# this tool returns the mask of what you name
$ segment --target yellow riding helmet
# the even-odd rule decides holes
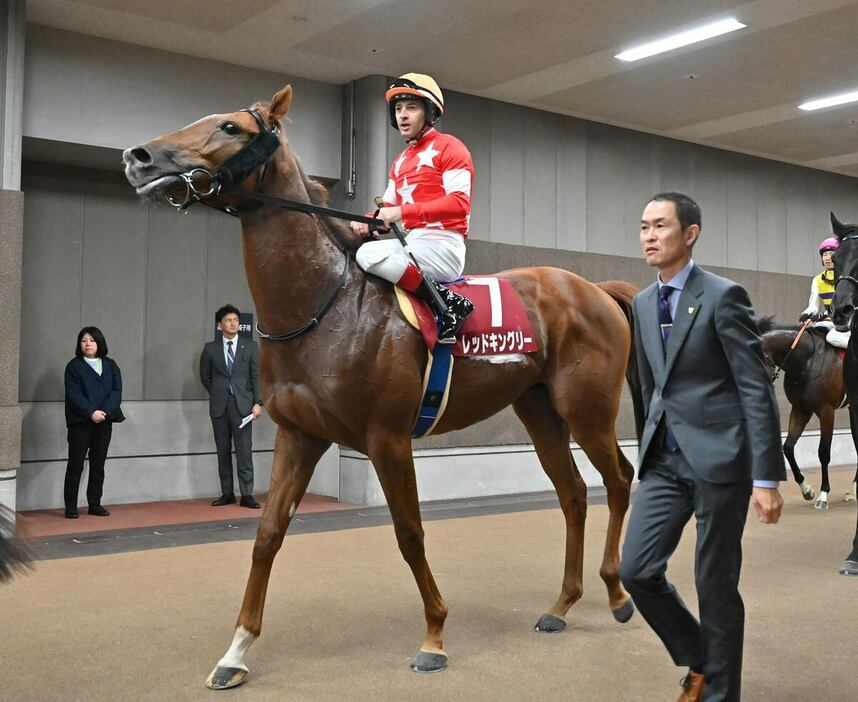
[[[396,79],[390,86],[386,93],[385,98],[389,105],[390,122],[393,128],[397,128],[395,113],[395,103],[399,100],[414,98],[420,99],[426,107],[426,120],[427,124],[433,124],[442,116],[444,108],[443,95],[436,81],[428,75],[415,73],[407,73]]]

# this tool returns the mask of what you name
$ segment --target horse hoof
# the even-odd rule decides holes
[[[564,631],[567,625],[564,619],[550,614],[544,614],[534,627],[535,631],[543,633],[558,633]]]
[[[826,510],[829,508],[829,504],[827,500],[825,501],[821,500],[817,500],[817,501],[813,507],[817,510]]]
[[[445,669],[448,664],[448,658],[446,654],[425,651],[421,649],[414,660],[410,665],[411,671],[422,673],[430,673],[439,672]]]
[[[811,485],[802,482],[801,486],[802,496],[805,501],[812,501],[815,497],[815,493]]]
[[[240,668],[218,666],[212,672],[206,681],[206,685],[209,689],[216,690],[228,689],[239,686],[244,683],[248,672],[246,669]]]
[[[632,599],[628,598],[624,604],[617,608],[612,608],[612,613],[616,621],[620,623],[627,623],[635,613],[635,606]]]
[[[843,501],[846,502],[852,502],[856,501],[856,493],[852,492],[847,492],[844,496]]]
[[[841,575],[852,576],[858,576],[858,562],[850,560],[845,560],[842,565],[839,572]]]

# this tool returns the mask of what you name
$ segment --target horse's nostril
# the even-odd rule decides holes
[[[150,163],[152,159],[150,154],[145,148],[141,147],[135,147],[130,152],[131,156],[137,161],[141,163]]]

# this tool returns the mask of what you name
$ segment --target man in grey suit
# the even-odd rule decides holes
[[[257,509],[261,506],[253,497],[252,428],[252,424],[239,428],[243,418],[251,414],[256,418],[261,414],[262,403],[259,379],[259,354],[257,344],[251,340],[239,337],[239,311],[233,305],[225,305],[216,312],[216,319],[223,338],[206,343],[200,358],[200,378],[209,395],[209,407],[218,457],[218,469],[221,486],[221,497],[212,502],[213,507],[236,503],[233,486],[232,443],[235,447],[239,487],[241,494],[240,506]]]
[[[745,609],[738,589],[742,556],[740,543],[751,497],[761,522],[777,523],[783,503],[777,488],[786,475],[781,451],[778,409],[761,350],[761,342],[748,293],[738,284],[700,269],[690,256],[700,232],[701,216],[698,204],[682,193],[660,193],[649,202],[642,215],[640,235],[645,261],[659,270],[658,281],[641,292],[634,300],[635,340],[646,420],[640,443],[639,483],[627,529],[620,574],[642,615],[663,642],[676,665],[690,668],[679,701],[734,702],[740,700]],[[699,621],[690,613],[665,575],[667,564],[692,513],[696,518],[695,578],[699,604]]]

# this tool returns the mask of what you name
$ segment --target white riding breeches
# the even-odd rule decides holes
[[[835,329],[831,329],[826,336],[826,341],[833,346],[844,349],[848,347],[851,331],[843,332],[838,331]]]
[[[836,330],[833,323],[828,320],[817,322],[812,325],[816,327],[828,328],[829,330],[826,336],[826,342],[835,347],[845,349],[848,347],[849,340],[851,335],[851,331],[841,332]]]
[[[450,282],[460,277],[464,268],[466,247],[463,235],[457,232],[422,228],[411,230],[405,237],[409,249],[426,275],[437,282]],[[363,270],[394,283],[399,281],[411,260],[397,238],[366,242],[357,250],[356,261]]]

